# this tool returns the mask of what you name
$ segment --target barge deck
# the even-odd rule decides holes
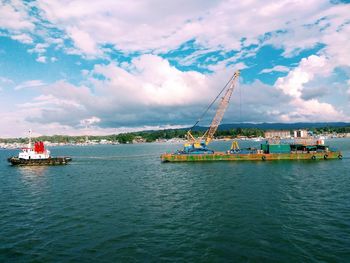
[[[187,154],[167,153],[160,156],[162,162],[188,162],[211,161],[258,161],[281,160],[319,160],[338,159],[342,159],[342,155],[340,151],[327,151],[329,152],[300,153],[296,152],[286,153],[249,153],[247,154],[218,152],[210,154]]]

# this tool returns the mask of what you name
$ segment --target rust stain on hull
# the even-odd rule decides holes
[[[219,152],[212,154],[179,154],[167,153],[160,156],[162,162],[189,162],[212,161],[258,161],[281,160],[317,160],[338,159],[342,159],[342,154],[338,151],[332,152],[326,152],[304,153],[287,153],[263,154],[265,153],[257,154],[228,154],[223,152]]]

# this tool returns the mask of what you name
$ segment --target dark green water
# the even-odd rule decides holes
[[[342,150],[345,158],[341,160],[312,161],[247,162],[191,163],[163,164],[158,160],[161,153],[178,149],[181,145],[156,144],[77,147],[58,147],[50,149],[54,155],[72,155],[74,160],[69,166],[45,167],[10,167],[5,159],[17,151],[0,150],[0,262],[45,262],[62,261],[79,262],[112,261],[171,261],[220,262],[224,261],[267,262],[350,262],[350,140],[331,140],[330,144]],[[230,144],[221,142],[211,145],[216,149],[227,149]]]

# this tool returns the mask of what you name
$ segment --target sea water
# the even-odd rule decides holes
[[[333,139],[327,143],[343,151],[344,160],[241,162],[174,163],[160,163],[160,153],[173,151],[181,148],[181,144],[167,144],[103,145],[81,147],[75,146],[51,147],[52,154],[72,156],[73,160],[68,166],[26,167],[13,167],[8,164],[6,158],[19,152],[12,150],[0,150],[0,262],[47,262],[60,261],[83,262],[106,261],[191,261],[220,262],[225,261],[284,262],[350,262],[350,139]],[[210,145],[214,150],[224,150],[230,148],[230,142],[215,142]],[[256,142],[243,142],[243,144],[257,146]]]

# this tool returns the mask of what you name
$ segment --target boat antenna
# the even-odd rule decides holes
[[[31,148],[31,137],[32,131],[33,130],[29,129],[29,139],[28,148]]]

